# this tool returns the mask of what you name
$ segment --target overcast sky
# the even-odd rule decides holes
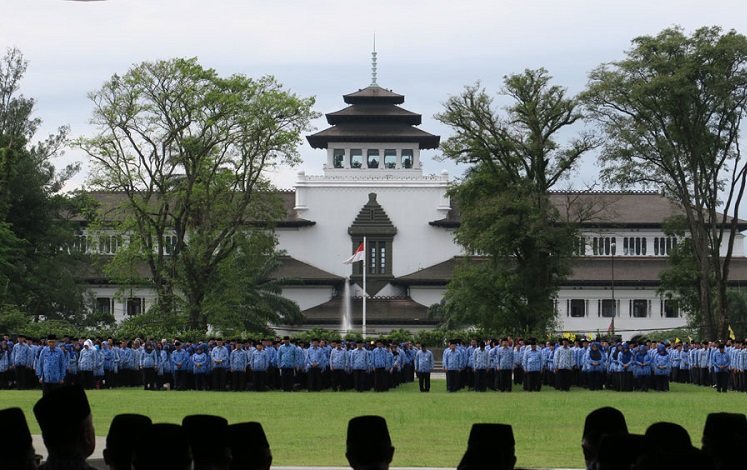
[[[89,123],[92,107],[86,93],[97,89],[114,73],[123,74],[133,63],[178,57],[197,57],[203,66],[214,68],[224,75],[239,73],[251,76],[273,75],[290,90],[302,96],[316,96],[316,110],[325,114],[345,107],[340,96],[371,84],[371,47],[376,34],[379,85],[406,96],[403,107],[423,115],[422,129],[446,138],[450,130],[433,119],[448,96],[458,94],[464,86],[479,81],[493,93],[498,92],[503,75],[544,66],[558,83],[576,93],[585,87],[588,72],[598,64],[620,59],[636,35],[655,35],[667,26],[682,25],[688,33],[702,26],[717,25],[747,33],[747,2],[706,0],[547,1],[531,0],[326,1],[304,0],[116,0],[85,2],[58,0],[3,0],[3,17],[0,21],[0,48],[19,47],[30,64],[21,89],[24,95],[37,99],[37,115],[43,119],[42,136],[62,125],[70,125],[73,136],[92,133]],[[278,172],[271,177],[280,188],[291,188],[299,168],[310,174],[321,174],[325,152],[302,146],[302,166]],[[438,151],[426,151],[423,162],[426,175],[446,169],[456,176],[464,169],[432,159]],[[575,188],[594,180],[597,170],[589,157],[574,179]],[[83,154],[70,149],[64,159],[85,161]],[[318,131],[328,126],[322,118],[314,123]],[[85,171],[75,179],[75,184],[85,183]]]

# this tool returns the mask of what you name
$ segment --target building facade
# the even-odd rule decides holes
[[[306,318],[304,328],[361,329],[364,296],[366,300],[368,334],[386,333],[399,327],[414,330],[435,328],[437,320],[428,317],[428,307],[441,302],[454,269],[466,254],[454,241],[454,231],[459,225],[459,212],[447,195],[450,183],[448,172],[429,174],[421,164],[420,151],[439,147],[439,137],[420,129],[421,116],[402,107],[405,97],[375,84],[342,97],[346,107],[326,115],[330,127],[306,138],[312,147],[326,153],[321,175],[298,174],[294,189],[282,192],[287,215],[276,227],[278,248],[286,253],[273,276],[299,281],[286,285],[282,295],[297,302]],[[686,326],[685,314],[674,303],[658,293],[659,275],[678,239],[664,235],[663,221],[680,209],[656,193],[568,192],[550,195],[559,212],[580,227],[579,254],[569,279],[564,283],[555,300],[559,331],[583,333],[607,332],[613,322],[616,333],[628,338],[652,331]],[[100,308],[112,312],[118,320],[146,311],[154,302],[154,294],[147,289],[134,289],[129,296],[114,295],[118,288],[99,275],[90,275],[87,280]],[[747,266],[741,233],[736,239],[730,282],[738,286],[747,281]],[[83,229],[79,238],[84,250],[110,255],[116,242],[108,233],[95,239]],[[366,238],[365,267],[360,262],[349,265],[343,263]],[[278,330],[291,332],[299,327],[276,325]],[[102,199],[114,197],[103,193],[95,196]],[[739,230],[747,230],[747,223],[740,222]],[[363,268],[366,272],[366,290],[363,286]]]

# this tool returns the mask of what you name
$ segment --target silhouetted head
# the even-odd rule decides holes
[[[485,468],[507,470],[513,469],[516,462],[515,451],[515,442],[511,425],[492,423],[475,423],[472,427],[468,441],[468,447],[458,467],[459,470],[485,469]]]
[[[152,424],[151,418],[138,414],[121,414],[114,417],[111,423],[106,440],[106,446],[103,455],[106,464],[113,470],[128,470],[131,468],[132,456],[135,446],[137,438],[142,431]]]
[[[35,454],[31,436],[24,413],[20,408],[9,408],[0,411],[0,449],[3,465],[9,468],[24,470],[36,469]]]
[[[383,470],[388,469],[393,457],[394,452],[385,418],[378,416],[360,416],[350,419],[348,426],[346,456],[352,468],[356,470]]]
[[[64,456],[86,458],[92,454],[95,449],[95,436],[90,407],[84,389],[80,386],[69,386],[52,391],[38,401],[34,407],[34,413],[41,429],[45,445],[51,456]]]
[[[626,422],[623,414],[618,410],[612,407],[603,407],[593,411],[587,415],[585,422],[582,440],[582,447],[587,467],[597,460],[598,452],[601,439],[603,434],[628,434]]]
[[[210,415],[190,415],[183,418],[182,425],[188,436],[192,449],[195,470],[206,469],[228,469],[231,459],[231,453],[227,443],[228,435],[227,436],[228,424],[226,419],[218,416]]]
[[[175,424],[153,424],[147,426],[139,432],[132,457],[132,470],[161,470],[165,469],[176,470],[191,470],[193,461],[188,436],[183,427]]]
[[[272,463],[272,455],[269,443],[261,424],[257,422],[248,422],[235,424],[228,426],[228,442],[232,457],[230,468],[232,470],[269,470]]]

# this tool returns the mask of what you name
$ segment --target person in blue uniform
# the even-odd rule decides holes
[[[171,360],[174,379],[174,389],[180,391],[186,390],[188,382],[188,375],[190,372],[190,361],[189,363],[190,356],[188,352],[182,348],[182,343],[178,340],[174,342],[175,349],[171,355]]]
[[[332,377],[331,378],[331,387],[333,391],[345,391],[345,385],[344,380],[348,361],[347,352],[342,346],[341,341],[332,341],[332,345],[333,349],[330,352],[329,366]]]
[[[192,370],[194,381],[195,390],[206,390],[207,388],[206,376],[209,365],[209,357],[205,354],[203,345],[198,345],[195,350],[195,354],[191,356],[190,361],[192,364],[193,370]]]
[[[523,367],[526,374],[525,386],[525,390],[530,392],[537,391],[537,392],[541,391],[542,383],[542,371],[544,367],[544,359],[542,351],[537,349],[537,345],[536,340],[531,339],[529,343],[529,348],[525,350],[523,358]]]
[[[281,376],[281,383],[283,391],[289,392],[293,390],[295,373],[297,369],[298,357],[299,352],[296,346],[291,343],[289,336],[285,336],[282,343],[277,351],[277,361]]]
[[[572,375],[572,371],[575,364],[575,356],[574,352],[570,347],[568,338],[561,338],[562,345],[555,350],[554,355],[554,367],[556,388],[561,391],[570,391]]]
[[[655,386],[657,392],[669,391],[669,378],[671,366],[671,356],[669,355],[665,345],[661,343],[658,344],[656,352],[652,359],[652,365],[654,373]]]
[[[89,390],[95,387],[93,372],[96,366],[96,352],[93,347],[93,343],[89,338],[83,342],[83,348],[80,353],[79,362],[78,366],[81,377],[82,384],[84,388]]]
[[[431,374],[434,364],[434,360],[432,352],[428,350],[425,343],[421,343],[421,349],[414,355],[414,365],[415,371],[418,377],[420,392],[426,393],[430,391],[430,380]]]
[[[473,351],[473,356],[472,363],[474,379],[474,390],[478,392],[485,392],[487,389],[487,371],[490,366],[490,359],[489,352],[485,347],[485,342],[481,340]]]
[[[55,335],[49,335],[47,339],[47,346],[42,349],[37,363],[36,374],[42,387],[43,396],[63,386],[67,369],[67,358],[62,349],[56,346],[57,340]]]
[[[374,372],[374,390],[377,392],[384,392],[388,390],[388,385],[387,368],[389,364],[389,361],[387,352],[383,345],[383,340],[377,340],[376,347],[373,351],[371,356],[372,364],[372,368]]]
[[[267,390],[268,370],[270,366],[270,357],[266,350],[262,342],[257,342],[255,349],[251,355],[251,368],[253,372],[253,383],[255,391],[259,392],[263,392]]]
[[[142,372],[143,390],[156,390],[156,375],[158,367],[159,356],[152,343],[147,341],[144,351],[141,353],[139,367]]]
[[[356,343],[356,348],[350,352],[348,357],[349,363],[349,367],[353,373],[353,379],[355,390],[359,392],[363,392],[367,390],[367,375],[371,366],[369,352],[363,348],[363,341],[359,339]]]
[[[30,388],[30,372],[34,359],[30,345],[29,345],[25,336],[19,335],[15,344],[13,345],[11,355],[11,369],[14,371],[16,388],[20,390]]]
[[[729,353],[725,350],[725,346],[723,342],[718,344],[717,349],[711,354],[711,358],[716,385],[717,392],[722,393],[720,392],[726,393],[728,386],[729,369],[731,365],[731,358]]]
[[[231,382],[233,391],[244,391],[246,387],[247,368],[249,364],[249,358],[247,352],[244,350],[243,345],[240,341],[236,341],[235,348],[231,351],[230,358]]]
[[[449,341],[449,348],[445,350],[443,357],[443,367],[446,374],[446,383],[447,391],[452,393],[458,391],[460,388],[460,375],[465,365],[462,361],[462,354],[457,349],[457,345],[455,340]]]
[[[322,387],[322,374],[326,367],[326,355],[325,350],[321,348],[318,339],[313,339],[311,346],[307,351],[306,365],[308,369],[308,387],[309,391],[321,391]]]
[[[226,391],[227,375],[230,365],[230,354],[228,349],[224,345],[222,338],[218,338],[216,341],[216,345],[210,353],[211,360],[212,380],[213,390],[218,391]]]
[[[586,356],[585,362],[588,375],[588,389],[593,391],[602,389],[602,383],[605,367],[606,355],[601,349],[599,342],[593,342]]]
[[[618,362],[621,370],[620,377],[619,390],[625,392],[633,391],[633,367],[634,361],[632,352],[629,343],[626,342],[622,344],[622,349],[618,356]]]

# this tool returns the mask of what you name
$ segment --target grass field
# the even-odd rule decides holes
[[[507,394],[461,392],[448,395],[443,381],[434,381],[430,394],[419,394],[416,384],[411,383],[384,394],[347,392],[287,393],[146,392],[138,389],[103,390],[89,392],[97,435],[106,436],[112,416],[124,412],[136,412],[151,416],[155,422],[180,422],[185,415],[200,413],[214,414],[226,417],[230,422],[259,421],[265,429],[274,454],[274,465],[318,465],[347,466],[344,456],[347,421],[352,417],[365,414],[383,415],[387,420],[396,450],[392,466],[419,466],[456,467],[465,449],[471,424],[475,422],[498,422],[512,424],[516,438],[517,466],[536,467],[583,467],[580,440],[585,415],[593,409],[608,405],[617,407],[625,414],[631,432],[642,433],[652,422],[669,421],[679,423],[689,430],[694,445],[698,446],[707,413],[718,411],[747,412],[747,393],[717,394],[714,389],[674,384],[670,393],[637,393],[593,392],[577,389],[565,393],[546,388],[540,393],[515,392]],[[19,406],[25,411],[33,433],[40,433],[31,409],[41,393],[37,391],[0,391],[0,408]]]

